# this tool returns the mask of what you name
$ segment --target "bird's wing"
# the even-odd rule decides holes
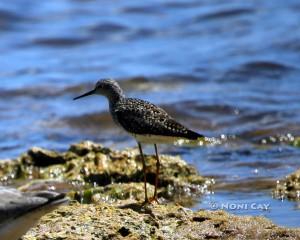
[[[176,121],[171,117],[162,109],[148,102],[138,99],[134,99],[130,98],[125,100],[117,106],[115,112],[118,121],[123,128],[130,133],[139,134],[159,135],[179,137],[191,139],[196,139],[202,135],[196,133],[188,129]]]

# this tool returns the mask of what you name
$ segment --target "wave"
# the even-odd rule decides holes
[[[251,14],[252,14],[256,12],[254,9],[250,8],[237,8],[233,9],[224,9],[218,10],[211,12],[207,13],[203,13],[192,18],[191,22],[196,23],[197,23],[210,20],[220,20],[228,18],[238,17],[242,15]]]

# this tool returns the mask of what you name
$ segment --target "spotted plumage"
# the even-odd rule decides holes
[[[177,122],[162,109],[149,102],[142,100],[134,98],[123,98],[116,102],[111,110],[114,120],[120,124],[126,131],[133,134],[144,135],[152,135],[165,136],[179,138],[183,138],[191,140],[195,140],[203,136],[188,129],[181,124]]]
[[[108,99],[110,112],[115,122],[136,139],[142,159],[144,175],[145,202],[148,202],[146,182],[147,181],[146,174],[146,166],[142,148],[142,143],[150,143],[154,144],[157,161],[157,167],[156,171],[154,196],[152,200],[157,201],[157,189],[159,184],[158,179],[160,164],[157,148],[157,143],[173,143],[180,139],[196,140],[204,136],[191,130],[190,130],[175,120],[170,116],[161,108],[149,102],[140,99],[132,98],[126,98],[122,90],[116,81],[108,79],[104,79],[97,82],[97,83],[94,89],[78,97],[74,98],[74,100],[94,94],[104,95]]]

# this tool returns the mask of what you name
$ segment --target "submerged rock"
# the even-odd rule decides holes
[[[280,198],[280,199],[284,198],[288,198],[288,199],[300,201],[300,169],[298,169],[298,170],[291,174],[286,177],[285,179],[278,181],[277,185],[274,191],[273,192],[276,198]]]
[[[177,205],[170,204],[166,205],[145,205],[131,204],[120,208],[101,202],[97,204],[87,204],[81,205],[77,203],[67,206],[62,206],[53,212],[42,217],[38,224],[23,236],[21,240],[58,239],[164,239],[299,239],[300,233],[300,229],[290,229],[278,227],[264,217],[245,217],[237,216],[221,211],[210,211],[202,210],[195,212]]]

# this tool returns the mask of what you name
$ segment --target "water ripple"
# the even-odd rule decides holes
[[[205,13],[195,17],[194,18],[193,20],[195,23],[200,22],[207,20],[222,20],[227,18],[238,17],[239,17],[243,15],[256,13],[254,9],[246,8],[236,8],[234,9],[221,9],[221,10],[209,13]]]

